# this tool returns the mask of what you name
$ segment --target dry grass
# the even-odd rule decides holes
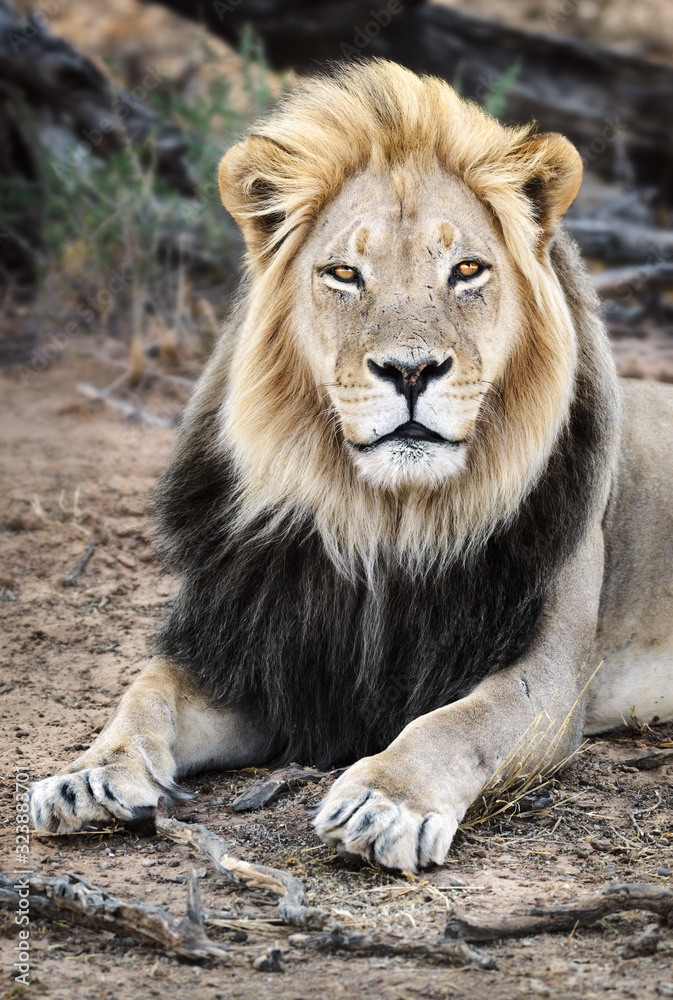
[[[536,717],[484,788],[481,795],[470,808],[460,828],[464,832],[499,819],[509,819],[523,812],[535,812],[546,816],[552,803],[535,808],[533,797],[540,798],[542,790],[549,789],[557,775],[578,759],[588,745],[587,740],[577,749],[559,758],[559,747],[579,705],[588,687],[602,665],[602,660],[587,681],[565,716],[560,720],[552,715],[553,706],[560,696],[556,696],[550,705]],[[526,805],[533,805],[532,809],[525,809]]]

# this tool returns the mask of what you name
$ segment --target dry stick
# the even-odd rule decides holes
[[[253,864],[234,857],[230,852],[230,847],[224,840],[199,824],[187,824],[166,816],[159,807],[156,818],[156,831],[177,843],[188,844],[198,849],[211,860],[217,870],[235,882],[241,882],[250,888],[273,892],[281,897],[278,906],[279,914],[283,922],[295,926],[323,926],[326,917],[318,910],[306,905],[306,889],[300,881],[286,872],[266,866]]]
[[[469,917],[458,909],[452,911],[445,932],[446,938],[476,942],[487,942],[508,937],[519,937],[538,934],[570,931],[574,928],[588,925],[610,914],[628,910],[643,910],[665,916],[673,915],[673,890],[644,884],[613,884],[595,894],[587,894],[567,904],[547,908],[541,907],[530,908],[521,915],[508,915],[482,920]]]
[[[97,542],[93,540],[89,545],[84,555],[73,571],[62,579],[62,586],[67,587],[74,586],[76,580],[84,571],[94,552]]]
[[[673,762],[673,751],[632,758],[619,762],[618,766],[624,766],[633,767],[642,770],[654,770],[666,764]]]
[[[186,377],[167,373],[153,368],[148,368],[145,373],[144,378],[162,381],[169,385],[173,385],[190,390],[194,389],[195,383],[195,379],[191,379]],[[129,366],[126,362],[116,359],[110,357],[105,353],[97,351],[91,351],[91,356],[107,363],[113,367],[129,372]]]
[[[421,942],[410,939],[392,939],[365,933],[344,933],[337,922],[326,919],[326,914],[305,905],[305,888],[301,882],[284,871],[243,861],[232,856],[225,841],[201,825],[183,823],[164,814],[160,803],[156,820],[157,832],[178,843],[187,844],[198,849],[209,858],[219,872],[250,887],[273,892],[281,896],[278,908],[283,923],[296,926],[326,928],[326,933],[292,935],[288,940],[291,945],[325,951],[348,951],[358,954],[400,956],[423,958],[446,964],[475,964],[488,969],[498,968],[492,958],[482,955],[462,941],[451,942],[440,939],[433,942]]]
[[[652,835],[643,831],[640,827],[635,818],[636,815],[643,815],[648,814],[659,807],[662,803],[662,798],[659,791],[655,790],[658,799],[654,805],[640,809],[635,809],[630,812],[629,815],[630,820],[638,836],[644,836],[652,841]]]
[[[673,255],[673,233],[666,230],[645,227],[625,222],[621,219],[606,220],[605,219],[586,218],[565,219],[565,227],[578,242],[585,256],[611,261],[626,261],[647,263],[655,260],[663,263],[670,262]]]
[[[623,294],[629,291],[648,292],[654,289],[671,287],[673,283],[673,263],[645,264],[607,269],[594,275],[592,279],[596,291],[604,297]]]
[[[171,421],[148,413],[116,397],[85,383],[81,383],[76,386],[78,392],[90,399],[104,401],[112,409],[129,419],[140,421],[152,426],[157,426],[167,428],[173,428]]]
[[[187,899],[186,914],[187,920],[191,923],[203,926],[203,917],[201,907],[200,889],[198,877],[193,865],[190,870],[190,876],[187,882]]]
[[[291,763],[287,767],[274,771],[269,775],[259,780],[235,799],[232,803],[232,808],[238,812],[260,808],[286,792],[311,782],[316,782],[328,775],[341,773],[340,771],[326,772],[305,768],[298,764]]]
[[[31,908],[41,916],[51,919],[67,919],[76,924],[96,929],[103,929],[125,936],[129,935],[169,950],[188,960],[196,962],[212,959],[229,964],[229,947],[212,942],[204,931],[200,915],[198,880],[193,869],[188,886],[188,900],[187,915],[183,918],[150,904],[126,902],[91,884],[81,877],[71,873],[55,879],[46,879],[33,874],[29,878]],[[19,888],[14,885],[16,880],[0,874],[0,905],[19,908]]]
[[[294,947],[309,948],[321,951],[336,952],[343,951],[370,956],[375,955],[389,957],[401,956],[408,958],[420,958],[443,964],[463,966],[467,964],[476,965],[484,969],[498,969],[497,963],[492,957],[483,955],[464,941],[454,941],[439,939],[427,942],[404,938],[396,938],[392,940],[376,934],[360,933],[345,933],[338,928],[329,933],[307,934],[295,934],[288,939],[288,943]]]

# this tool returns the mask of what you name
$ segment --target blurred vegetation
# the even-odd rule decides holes
[[[27,120],[40,153],[39,187],[20,181],[3,184],[0,196],[0,229],[20,241],[25,211],[38,196],[43,206],[39,222],[38,289],[30,308],[33,319],[44,328],[67,330],[68,323],[102,330],[129,341],[136,354],[152,347],[165,361],[208,354],[225,305],[235,286],[241,245],[237,230],[221,204],[217,183],[217,167],[224,150],[238,138],[252,119],[265,111],[276,92],[259,41],[248,31],[240,48],[242,78],[236,100],[232,99],[233,82],[218,70],[219,58],[204,44],[198,86],[185,91],[177,81],[165,80],[147,98],[162,119],[179,127],[187,145],[187,159],[194,172],[196,195],[189,199],[175,192],[158,176],[152,135],[141,145],[130,145],[103,161],[87,143],[73,145],[55,155],[45,144],[39,122]]]

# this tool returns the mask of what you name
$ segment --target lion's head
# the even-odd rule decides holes
[[[415,553],[444,542],[452,551],[487,534],[515,510],[544,467],[569,412],[577,355],[575,329],[548,250],[559,220],[579,189],[582,163],[574,147],[560,135],[537,135],[532,127],[505,128],[439,80],[417,76],[393,64],[375,61],[301,83],[275,112],[225,155],[220,168],[221,197],[247,239],[249,283],[230,364],[220,430],[240,473],[246,512],[300,508],[311,513],[332,551],[363,554],[386,542]]]

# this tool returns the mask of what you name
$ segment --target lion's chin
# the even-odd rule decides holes
[[[395,490],[406,487],[435,488],[456,477],[465,469],[467,457],[467,445],[462,443],[454,444],[407,440],[397,440],[384,443],[370,449],[352,452],[357,472],[370,484],[380,488]]]

